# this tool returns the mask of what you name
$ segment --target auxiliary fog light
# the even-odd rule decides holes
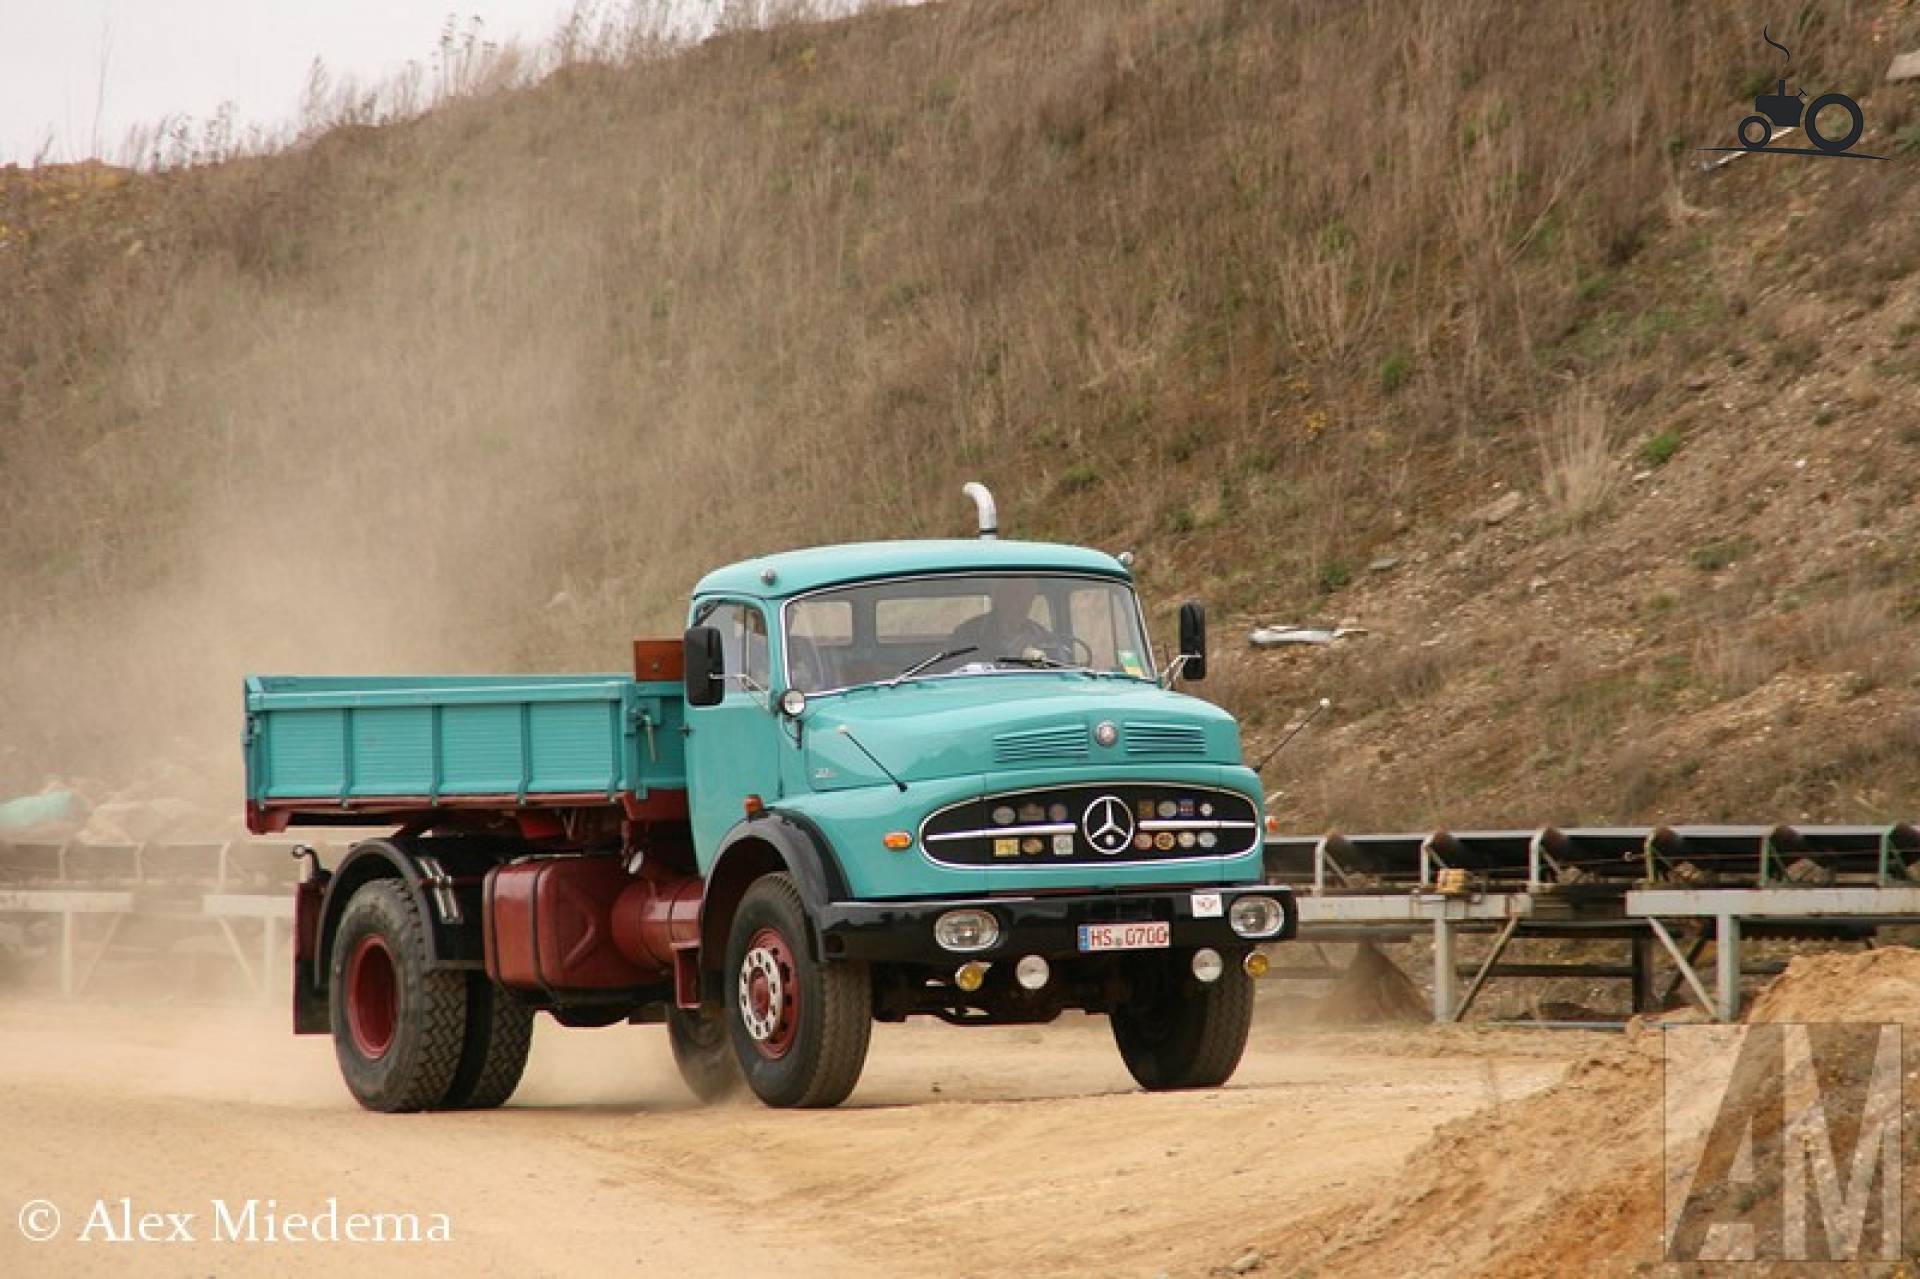
[[[990,949],[998,942],[1000,934],[999,924],[992,912],[976,909],[958,909],[946,912],[938,917],[934,926],[935,939],[942,948],[955,953],[971,953]]]
[[[1212,948],[1203,947],[1195,951],[1191,960],[1191,969],[1194,977],[1202,983],[1211,983],[1218,980],[1224,970],[1224,963],[1220,954]]]
[[[1279,932],[1285,922],[1281,905],[1271,897],[1255,895],[1239,897],[1232,904],[1228,912],[1230,925],[1235,933],[1245,938],[1262,938],[1269,937]]]
[[[971,961],[959,967],[955,972],[954,979],[956,985],[962,992],[971,993],[980,989],[985,979],[988,966],[978,961]]]
[[[1046,959],[1038,955],[1026,955],[1018,961],[1015,971],[1016,980],[1021,987],[1029,991],[1037,991],[1044,987],[1050,979],[1050,965]]]

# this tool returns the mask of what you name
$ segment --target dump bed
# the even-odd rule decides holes
[[[341,824],[369,814],[421,814],[445,807],[502,809],[620,805],[631,813],[684,811],[683,696],[679,682],[645,682],[623,675],[351,677],[255,676],[247,678],[245,746],[249,823],[254,830],[277,830],[289,824]]]

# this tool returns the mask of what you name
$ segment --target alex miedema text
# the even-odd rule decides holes
[[[381,1243],[438,1243],[452,1240],[450,1217],[443,1213],[343,1211],[337,1199],[330,1197],[318,1208],[300,1212],[282,1208],[275,1199],[210,1200],[206,1213],[140,1210],[130,1198],[96,1201],[73,1239],[81,1243],[125,1244],[234,1243],[244,1244]]]

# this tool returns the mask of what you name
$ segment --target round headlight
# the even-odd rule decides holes
[[[806,693],[798,688],[789,688],[781,694],[779,705],[781,712],[789,718],[798,718],[805,710],[807,703]]]
[[[1278,933],[1284,924],[1284,914],[1278,901],[1268,896],[1253,895],[1238,897],[1228,910],[1229,922],[1234,932],[1240,936],[1250,938],[1266,938]]]
[[[996,918],[991,912],[977,909],[956,909],[944,913],[937,918],[934,925],[934,936],[939,945],[950,952],[971,953],[990,949],[999,941],[1000,928]]]

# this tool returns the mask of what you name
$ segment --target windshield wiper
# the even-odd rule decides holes
[[[970,645],[941,652],[915,663],[884,683],[891,687],[913,677],[939,663],[977,651],[977,646]]]
[[[1008,664],[1051,669],[1085,671],[1091,673],[1090,668],[1075,663],[1065,662],[1038,654],[995,657],[993,661],[999,664]]]

